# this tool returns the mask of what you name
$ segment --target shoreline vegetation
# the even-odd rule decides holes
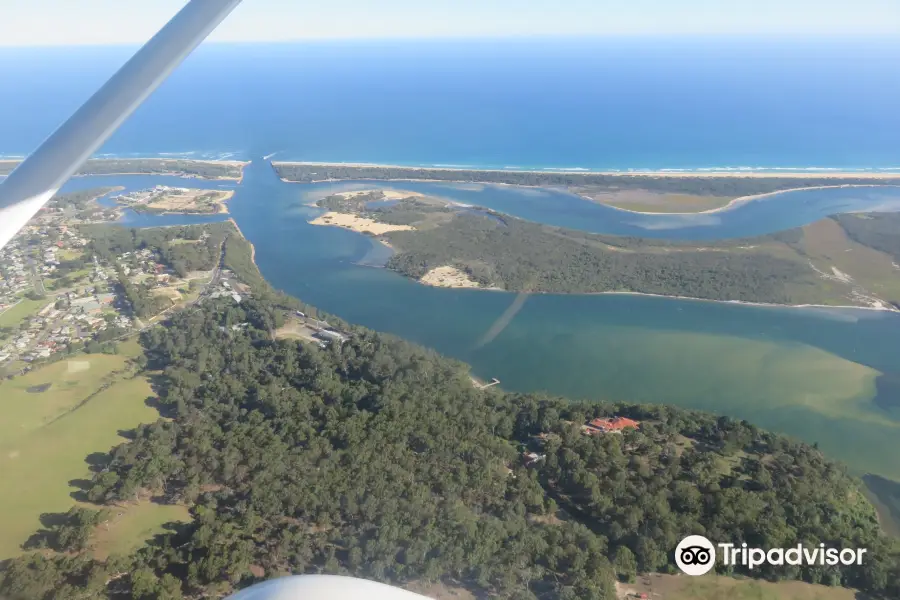
[[[216,180],[241,181],[243,177],[243,169],[250,161],[154,158],[101,158],[88,160],[75,176],[130,175],[153,175]],[[22,160],[0,160],[0,175],[5,175],[12,171]]]
[[[709,170],[675,171],[671,170],[631,171],[547,169],[536,170],[518,169],[486,169],[455,167],[425,167],[372,163],[297,161],[271,161],[272,166],[278,171],[283,167],[322,167],[338,169],[362,169],[408,171],[417,174],[421,172],[476,173],[511,175],[565,175],[590,177],[595,176],[637,178],[643,177],[660,178],[676,177],[681,178],[715,178],[719,177],[742,178],[794,178],[843,179],[848,178],[900,180],[900,172],[890,171],[881,172],[867,171],[777,171]],[[467,182],[488,182],[479,180],[460,179]],[[296,182],[299,180],[287,178],[286,182]],[[417,176],[412,179],[421,179]]]
[[[732,209],[744,203],[783,192],[844,187],[871,187],[900,185],[900,173],[864,172],[762,172],[731,171],[651,172],[605,172],[553,170],[489,170],[435,167],[431,168],[355,163],[282,162],[272,161],[271,165],[282,182],[290,183],[314,183],[348,180],[413,181],[507,185],[556,189],[568,192],[588,201],[637,214],[710,214]]]
[[[499,212],[420,195],[403,199],[388,198],[378,189],[333,194],[317,201],[316,205],[329,211],[310,222],[316,225],[335,225],[370,235],[395,251],[385,266],[424,285],[505,291],[534,294],[636,295],[781,308],[855,308],[897,312],[900,308],[900,287],[892,284],[900,257],[900,244],[892,243],[888,228],[896,225],[892,216],[832,218],[802,228],[748,239],[698,243],[592,234],[529,222]]]
[[[0,563],[0,594],[12,597],[175,598],[220,597],[282,573],[331,573],[365,577],[414,590],[425,583],[450,587],[461,597],[526,597],[616,600],[618,589],[672,570],[671,548],[687,534],[706,531],[733,542],[751,541],[763,547],[793,546],[813,540],[834,548],[851,543],[868,550],[864,566],[732,569],[726,575],[847,587],[886,600],[900,592],[900,545],[882,533],[874,505],[864,497],[862,483],[816,448],[734,418],[658,404],[572,402],[555,396],[474,388],[468,366],[420,346],[321,314],[301,301],[275,292],[256,269],[237,226],[235,235],[225,234],[223,263],[249,291],[237,304],[228,296],[207,300],[142,333],[134,375],[152,377],[158,420],[126,431],[127,441],[91,455],[86,479],[72,480],[88,502],[66,512],[48,513],[27,547],[30,552]],[[135,528],[117,556],[95,552],[114,511],[139,506],[150,497],[158,507],[177,508],[180,522],[152,536]],[[316,343],[276,338],[273,333],[300,312],[343,332],[343,341],[322,349]],[[616,434],[591,433],[585,423],[618,416],[634,419],[635,427]],[[706,499],[727,504],[730,510],[710,510]]]

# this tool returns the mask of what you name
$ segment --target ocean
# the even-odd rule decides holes
[[[101,150],[106,154],[247,158],[277,152],[276,160],[311,160],[503,168],[654,169],[900,169],[900,147],[895,143],[900,129],[900,43],[894,40],[691,39],[626,38],[612,39],[545,39],[202,45]],[[125,61],[134,48],[0,49],[0,155],[27,154]]]

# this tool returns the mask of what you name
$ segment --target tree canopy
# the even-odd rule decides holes
[[[849,585],[886,600],[900,597],[900,547],[881,533],[874,511],[853,478],[813,447],[764,431],[744,421],[670,407],[604,403],[571,403],[558,398],[473,387],[467,366],[407,342],[319,315],[350,334],[346,343],[325,346],[272,338],[284,311],[302,305],[263,286],[239,304],[224,298],[175,314],[167,324],[142,333],[147,368],[156,374],[162,419],[132,431],[132,440],[113,449],[98,465],[87,495],[96,504],[122,503],[150,495],[158,502],[189,505],[194,520],[159,536],[133,554],[98,562],[83,551],[83,532],[96,517],[93,512],[68,514],[47,539],[68,554],[36,553],[9,561],[0,573],[0,593],[11,599],[115,598],[166,599],[219,596],[266,578],[289,573],[351,574],[401,585],[422,581],[441,581],[500,598],[613,599],[615,578],[628,579],[639,571],[674,571],[672,554],[678,540],[689,534],[766,547],[806,543],[869,549],[862,567],[780,567],[744,572],[750,576]],[[641,421],[638,430],[588,436],[581,431],[584,421],[616,414]],[[226,245],[226,264],[238,274],[250,264],[246,244]],[[526,465],[529,452],[542,456]]]

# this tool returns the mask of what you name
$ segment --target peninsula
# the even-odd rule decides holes
[[[900,228],[900,214],[844,215],[826,219],[801,228],[747,239],[697,243],[593,234],[530,222],[486,209],[459,205],[443,199],[421,196],[387,201],[379,189],[328,196],[317,204],[331,211],[312,224],[338,224],[331,215],[341,215],[343,225],[375,236],[396,250],[386,266],[424,284],[452,287],[475,287],[537,293],[636,293],[712,300],[784,305],[857,306],[892,310],[900,304],[900,285],[897,281],[900,247],[890,233]]]
[[[166,175],[191,178],[231,180],[240,181],[243,175],[243,169],[248,163],[243,161],[146,158],[105,158],[88,160],[78,172],[76,176],[105,175]],[[0,176],[10,173],[21,161],[15,160],[0,161]]]
[[[156,214],[219,214],[228,212],[226,203],[234,194],[234,190],[210,190],[163,186],[156,186],[153,188],[136,191],[111,197],[117,203],[138,212]]]
[[[305,183],[346,180],[433,181],[479,183],[547,187],[563,189],[595,202],[639,212],[697,212],[720,208],[737,198],[795,189],[852,185],[900,185],[900,173],[884,172],[794,172],[722,171],[686,172],[668,171],[646,172],[596,172],[555,170],[491,170],[413,167],[356,163],[272,162],[272,166],[283,181]]]

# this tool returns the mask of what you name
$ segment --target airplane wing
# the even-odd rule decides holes
[[[0,185],[0,249],[12,238],[136,109],[242,0],[192,0],[127,62],[114,76],[28,157]],[[357,598],[368,600],[428,600],[423,596],[372,581],[337,576],[309,575],[270,580],[238,592],[230,600],[347,600]]]
[[[12,172],[0,185],[0,249],[12,238],[131,114],[218,25],[242,0],[192,0],[149,41],[99,90]]]
[[[406,590],[367,580],[341,576],[319,575],[304,575],[273,579],[247,588],[225,599],[228,600],[431,600],[426,597]]]

